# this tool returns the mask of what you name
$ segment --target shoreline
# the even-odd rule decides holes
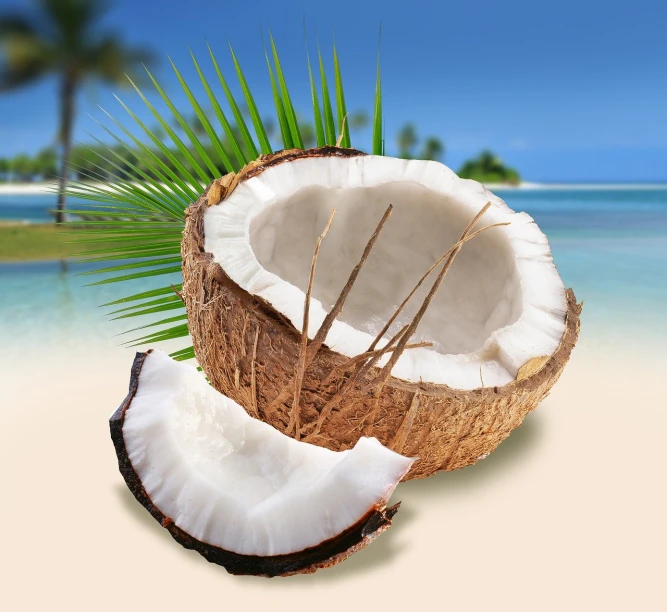
[[[57,188],[57,184],[50,182],[48,183],[12,183],[0,184],[0,195],[39,195],[52,193],[52,190]]]
[[[483,186],[492,191],[503,191],[576,190],[607,190],[612,191],[635,190],[667,190],[667,183],[548,183],[523,181],[517,185],[488,183]],[[57,188],[57,183],[50,182],[46,183],[6,183],[0,184],[0,196],[7,195],[52,195]]]
[[[539,191],[562,190],[587,191],[596,190],[608,191],[643,190],[667,190],[667,183],[559,183],[545,183],[523,182],[518,185],[498,184],[485,184],[486,188],[492,191]]]

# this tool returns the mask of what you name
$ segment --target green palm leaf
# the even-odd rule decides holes
[[[250,159],[255,159],[259,155],[253,139],[247,127],[239,106],[232,93],[224,77],[214,54],[209,45],[209,51],[215,70],[235,119],[238,128],[241,133],[242,137],[247,148]],[[234,61],[237,68],[237,74],[241,75],[240,69],[234,56]]]
[[[317,146],[321,147],[326,145],[326,140],[324,132],[318,94],[314,78],[308,51],[307,42],[307,36],[306,39],[306,56],[311,92],[311,97],[313,109],[313,116],[316,136]],[[304,36],[305,34],[305,23],[304,25]]]
[[[333,145],[336,143],[336,131],[333,114],[324,65],[320,48],[318,43],[318,55],[320,75],[324,114],[324,124],[326,136],[326,144]]]
[[[192,60],[201,82],[204,87],[213,109],[232,147],[237,162],[230,166],[234,171],[238,171],[244,165],[249,161],[244,154],[240,145],[237,141],[236,137],[228,120],[220,104],[212,90],[193,53],[190,52]]]
[[[115,300],[101,305],[103,307],[113,306],[132,301],[154,297],[167,294],[174,294],[174,289],[179,292],[182,288],[182,284],[172,286],[153,290],[146,291]]]
[[[208,180],[208,175],[205,169],[199,163],[189,149],[167,122],[148,100],[145,96],[133,81],[129,79],[132,85],[154,117],[169,136],[172,141],[177,147],[178,150],[189,163],[201,180],[203,185],[207,184]],[[203,148],[190,128],[169,100],[150,73],[147,71],[158,92],[169,107],[177,121],[184,129],[195,146],[200,154]],[[212,163],[209,167],[213,174],[217,174],[217,170]],[[154,142],[160,142],[160,139],[151,134],[149,134]],[[123,105],[126,110],[130,111]]]
[[[270,40],[275,68],[281,94],[284,111],[289,129],[292,142],[295,148],[303,149],[303,143],[294,109],[291,100],[280,62],[275,42],[272,35],[270,33]]]
[[[114,318],[115,319],[121,319],[158,313],[173,310],[177,310],[183,307],[181,302],[171,301],[173,302],[166,302],[159,305],[138,309],[133,312],[129,312]]]
[[[372,148],[373,155],[384,155],[383,127],[382,114],[381,72],[380,67],[380,53],[381,31],[381,25],[378,43],[378,48],[375,95],[373,119]]]
[[[155,268],[145,271],[101,280],[89,285],[92,286],[112,283],[124,281],[151,277],[160,275],[177,273],[181,272],[181,268],[179,264],[178,266],[171,266],[164,268]]]
[[[178,361],[193,359],[195,358],[194,347],[188,347],[171,353],[170,354],[171,357]]]
[[[161,306],[167,304],[177,303],[180,299],[173,291],[171,296],[165,296],[154,300],[150,300],[128,306],[108,312],[108,315],[128,312],[134,310],[139,310],[150,307]]]
[[[276,81],[269,57],[265,50],[266,63],[267,64],[274,103],[282,137],[284,148],[289,149],[294,147],[292,136],[284,106]]]
[[[248,109],[251,116],[256,133],[260,142],[261,149],[263,154],[270,154],[273,150],[268,139],[265,127],[261,118],[254,100],[238,61],[230,44],[230,50],[239,82],[243,91]]]
[[[181,325],[175,326],[165,330],[158,331],[138,338],[132,341],[128,341],[126,344],[130,346],[138,346],[147,343],[160,342],[180,338],[187,337],[189,334],[187,323]]]
[[[193,85],[170,59],[172,68],[191,110],[179,109],[150,71],[146,71],[156,96],[167,107],[169,118],[158,110],[138,84],[129,80],[136,94],[159,127],[152,130],[128,104],[117,98],[135,129],[130,128],[102,108],[113,128],[100,124],[111,144],[93,136],[95,146],[89,147],[92,162],[84,166],[71,165],[81,179],[70,183],[68,194],[87,203],[68,212],[78,218],[68,223],[74,243],[99,246],[77,254],[81,261],[95,264],[95,270],[83,271],[82,275],[105,274],[94,285],[131,282],[136,284],[163,277],[176,277],[181,271],[180,243],[185,220],[184,209],[198,197],[206,185],[226,171],[237,171],[245,164],[273,150],[256,102],[234,51],[230,46],[232,63],[243,96],[236,99],[210,45],[208,49],[214,73],[223,90],[220,98],[211,87],[212,82],[191,51],[197,81],[203,88],[209,113],[194,93]],[[126,342],[133,345],[188,338],[187,316],[180,295],[182,284],[177,277],[172,285],[164,278],[163,286],[145,287],[102,305],[113,319],[149,318],[122,333],[154,330]],[[344,90],[337,50],[333,46],[333,66],[336,115],[335,120],[321,49],[317,48],[320,85],[316,85],[306,42],[306,57],[315,135],[318,146],[335,145],[338,134],[342,134],[341,146],[350,147],[350,139]],[[270,35],[270,52],[264,51],[269,76],[268,83],[284,148],[304,147],[301,130],[274,38]],[[384,147],[379,47],[374,102],[372,152],[381,155]],[[196,357],[191,345],[170,353],[173,358],[183,360]],[[257,140],[251,134],[240,105],[245,103]],[[110,182],[105,178],[111,173],[118,178]],[[187,119],[191,111],[196,125]],[[229,117],[223,103],[232,113]]]
[[[153,150],[134,136],[112,116],[103,109],[102,110],[130,139],[135,148],[133,149],[131,145],[121,139],[105,126],[102,126],[105,131],[125,149],[129,152],[136,154],[140,161],[147,165],[156,176],[166,184],[171,183],[172,187],[178,188],[183,195],[185,204],[192,198],[196,198],[199,192],[186,182],[187,181],[175,172],[158,156],[157,152]]]
[[[337,51],[334,43],[333,52],[334,72],[336,100],[338,127],[338,134],[342,135],[340,146],[348,149],[351,145],[349,129],[349,122],[346,120],[347,114],[342,79]]]
[[[220,139],[187,84],[171,59],[170,60],[172,67],[195,113],[221,160],[225,169],[230,170],[239,169],[239,164],[233,164]],[[215,174],[218,168],[206,156],[208,168]],[[198,151],[202,151],[204,156],[206,154],[201,144],[194,144]],[[188,127],[188,130],[191,134],[192,130]]]
[[[187,320],[187,315],[179,315],[170,317],[144,325],[137,327],[131,329],[121,333],[120,335],[130,333],[144,329],[181,321]]]

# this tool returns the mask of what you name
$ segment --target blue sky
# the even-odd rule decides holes
[[[313,52],[316,32],[329,60],[331,35],[336,34],[349,109],[372,107],[378,25],[383,22],[382,67],[388,153],[393,151],[396,130],[408,119],[415,122],[421,135],[438,135],[447,146],[444,162],[456,169],[467,158],[488,147],[519,169],[527,181],[667,181],[667,3],[663,1],[604,2],[588,0],[551,2],[500,1],[446,2],[339,0],[335,2],[228,2],[205,0],[118,0],[105,23],[129,42],[153,47],[159,60],[155,71],[180,108],[187,104],[165,58],[168,53],[188,78],[197,79],[188,57],[188,46],[205,62],[206,39],[223,59],[223,70],[231,69],[226,52],[227,40],[232,43],[265,115],[271,112],[270,94],[259,33],[259,25],[274,32],[296,107],[308,113],[310,101],[305,67],[302,22],[306,17]],[[52,142],[56,123],[56,87],[51,80],[21,91],[0,96],[0,156],[34,151]],[[100,133],[86,111],[101,119],[98,103],[120,117],[124,115],[108,88],[94,87],[81,94],[76,132],[77,139],[87,139],[86,130]],[[135,94],[115,87],[123,99],[146,118]],[[29,0],[0,0],[1,8],[30,5]],[[359,148],[368,146],[369,135],[360,134]]]

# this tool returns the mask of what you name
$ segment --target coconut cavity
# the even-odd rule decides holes
[[[384,509],[390,495],[414,461],[389,450],[373,438],[363,438],[349,451],[335,452],[289,438],[267,424],[251,418],[239,404],[214,390],[193,366],[175,361],[159,350],[142,356],[135,395],[117,418],[122,418],[121,441],[116,440],[122,467],[125,454],[150,504],[152,513],[160,513],[163,526],[173,523],[179,530],[198,543],[242,555],[270,557],[295,553],[333,541],[372,513]]]
[[[313,337],[359,259],[367,241],[389,203],[395,207],[325,341],[331,349],[349,357],[365,352],[391,315],[433,263],[460,239],[462,231],[489,201],[492,206],[474,229],[497,223],[510,223],[507,227],[493,228],[464,244],[411,341],[429,341],[433,346],[404,352],[393,367],[392,375],[412,382],[426,381],[462,389],[504,385],[516,379],[520,368],[532,359],[554,354],[564,333],[567,307],[564,286],[554,266],[547,240],[528,214],[511,211],[504,202],[473,181],[462,180],[441,163],[372,156],[346,157],[309,157],[272,166],[241,182],[221,204],[210,206],[204,215],[204,248],[241,289],[266,300],[301,331],[305,295],[314,246],[334,207],[337,212],[319,254],[310,310],[309,337]],[[435,274],[416,293],[378,346],[411,321],[434,280]]]
[[[367,241],[390,202],[394,207],[393,214],[360,274],[339,318],[355,328],[376,336],[428,268],[457,240],[470,221],[469,211],[455,200],[433,192],[416,183],[387,183],[375,187],[331,190],[320,187],[309,187],[265,209],[250,223],[250,246],[262,267],[306,292],[313,247],[332,210],[336,209],[335,219],[320,250],[312,296],[328,311],[335,303],[351,270],[359,261]],[[434,350],[444,354],[472,353],[481,347],[495,330],[515,322],[521,314],[521,288],[511,248],[504,234],[487,232],[469,243],[460,253],[446,280],[420,324],[415,341],[431,341]],[[431,284],[425,282],[388,330],[391,336],[412,320]]]

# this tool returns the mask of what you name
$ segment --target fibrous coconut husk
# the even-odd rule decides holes
[[[298,438],[336,451],[351,448],[361,436],[373,436],[390,448],[404,455],[419,457],[405,479],[426,477],[440,470],[454,470],[474,463],[495,449],[545,397],[559,377],[578,338],[581,306],[577,304],[573,291],[568,288],[565,330],[558,349],[552,354],[530,360],[520,370],[516,380],[506,386],[463,390],[425,382],[413,383],[390,376],[376,385],[378,368],[369,368],[354,385],[347,384],[354,361],[322,345],[304,371],[300,393]],[[356,150],[326,147],[307,151],[287,150],[259,158],[236,174],[230,174],[214,182],[195,204],[188,207],[182,248],[183,266],[183,294],[196,357],[213,386],[245,407],[252,414],[284,432],[294,436],[293,394],[296,374],[300,364],[301,332],[267,302],[246,292],[233,282],[204,249],[204,214],[209,206],[218,204],[232,193],[237,185],[271,166],[310,156],[356,156],[364,154]],[[318,423],[323,407],[328,404],[326,418]],[[335,403],[344,388],[344,400]]]

